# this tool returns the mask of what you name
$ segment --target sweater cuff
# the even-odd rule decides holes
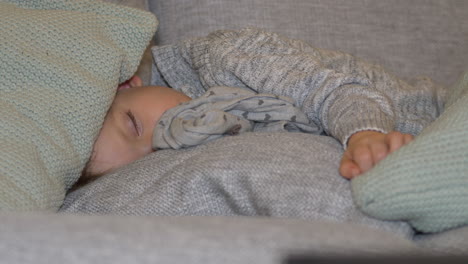
[[[350,137],[354,134],[361,131],[375,131],[383,133],[388,133],[394,130],[395,124],[393,117],[380,111],[378,112],[362,112],[354,114],[353,117],[349,116],[344,116],[339,119],[347,119],[335,121],[337,125],[333,134],[342,144],[345,150],[347,148],[347,144]]]

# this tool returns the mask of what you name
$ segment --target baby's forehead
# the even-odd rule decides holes
[[[132,104],[145,103],[149,104],[168,103],[168,101],[186,101],[191,99],[184,94],[171,88],[162,86],[141,86],[139,87],[135,87],[123,90],[117,92],[116,98],[114,99],[114,103],[123,104]]]
[[[157,96],[160,92],[157,86],[141,86],[137,87],[134,87],[123,90],[121,90],[117,91],[116,98],[118,98],[125,101],[133,99],[144,98],[151,96]]]
[[[140,87],[135,87],[122,91],[123,92],[129,92],[130,94],[147,95],[153,94],[156,95],[164,93],[176,93],[178,92],[173,89],[168,87],[160,86],[138,86]]]

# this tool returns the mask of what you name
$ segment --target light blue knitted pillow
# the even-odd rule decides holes
[[[355,202],[359,208],[367,214],[374,217],[387,220],[399,220],[408,221],[415,229],[425,232],[436,232],[468,224],[468,71],[449,92],[445,111],[436,121],[429,126],[411,143],[392,154],[369,172],[352,180],[352,187]]]
[[[51,1],[29,0],[13,0],[0,3],[0,145],[0,211],[19,210],[57,210],[62,203],[67,189],[71,187],[78,178],[90,155],[92,147],[114,95],[118,83],[128,79],[135,72],[144,51],[156,29],[157,21],[151,13],[98,1],[84,0],[55,0]]]

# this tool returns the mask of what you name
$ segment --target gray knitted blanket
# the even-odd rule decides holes
[[[236,135],[246,131],[268,132],[293,131],[320,134],[320,130],[318,126],[310,122],[306,115],[296,106],[291,98],[269,94],[258,94],[249,89],[229,87],[213,87],[200,97],[191,101],[184,103],[165,112],[156,126],[153,135],[153,149],[160,149],[169,148],[178,149],[183,147],[194,146],[227,135]]]

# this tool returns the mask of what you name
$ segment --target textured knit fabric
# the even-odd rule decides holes
[[[468,247],[468,226],[465,226],[458,228],[451,229],[443,232],[433,233],[422,233],[415,235],[413,239],[417,244],[419,246],[435,251],[442,252],[446,254],[461,255],[466,255]]]
[[[212,87],[201,97],[182,104],[166,111],[160,119],[153,132],[153,149],[171,148],[176,149],[197,145],[228,135],[235,135],[249,131],[282,132],[292,131],[319,134],[321,132],[315,124],[311,124],[307,117],[299,108],[295,106],[291,98],[269,94],[258,94],[248,89],[229,87]]]
[[[347,263],[356,263],[351,256],[381,256],[384,261],[374,263],[385,263],[389,261],[387,256],[399,256],[409,254],[427,254],[428,250],[422,250],[408,240],[393,234],[354,224],[348,224],[321,221],[243,217],[128,217],[111,215],[93,216],[88,215],[40,214],[0,214],[0,253],[2,262],[9,264],[130,264],[180,264],[184,263],[197,264],[273,264],[286,263],[285,259],[292,255],[306,253],[315,256],[341,256],[347,259]],[[394,263],[418,263],[416,262],[396,262]],[[324,263],[337,263],[328,261]]]
[[[379,0],[375,1],[363,0],[296,0],[292,1],[278,0],[163,0],[149,0],[149,8],[163,21],[156,34],[156,45],[173,44],[185,39],[202,36],[219,29],[238,29],[249,26],[253,26],[278,33],[290,38],[303,40],[317,47],[343,51],[383,66],[395,73],[399,77],[411,79],[421,75],[428,76],[444,86],[452,85],[468,64],[468,37],[468,21],[467,17],[468,1],[462,0]]]
[[[375,228],[389,231],[400,236],[411,237],[413,233],[407,223],[383,221],[368,217],[357,209],[352,200],[350,182],[339,175],[337,165],[342,156],[343,150],[339,143],[331,137],[302,133],[287,133],[247,132],[236,136],[224,137],[190,148],[159,150],[135,162],[68,194],[60,212],[99,214],[184,216],[190,215],[207,216],[257,216],[317,220],[360,224]]]
[[[303,42],[288,39],[275,34],[252,28],[237,31],[218,31],[210,34],[206,37],[188,40],[175,45],[162,46],[152,48],[155,62],[153,84],[167,85],[183,92],[193,98],[200,96],[210,87],[219,86],[246,87],[260,93],[269,93],[291,97],[294,101],[307,115],[312,122],[344,144],[353,133],[363,130],[373,130],[386,133],[395,130],[412,134],[418,133],[438,116],[442,107],[444,90],[436,86],[429,80],[422,80],[414,87],[388,73],[379,66],[368,64],[348,54],[315,48]]]
[[[441,116],[421,133],[413,142],[394,153],[381,162],[370,172],[358,177],[352,181],[352,186],[355,200],[359,208],[369,215],[382,219],[391,220],[405,220],[412,224],[416,229],[426,232],[436,232],[468,224],[468,71],[450,91],[448,98],[447,108]]]
[[[154,45],[150,44],[154,41],[151,41],[144,53],[137,70],[135,75],[139,76],[142,80],[143,85],[149,85],[151,78],[151,74],[152,56],[150,47]],[[139,9],[149,11],[148,2],[152,0],[102,0],[105,2],[113,3]]]
[[[143,52],[156,28],[156,21],[153,15],[146,12],[97,1],[38,1],[9,1],[0,3],[0,75],[2,79],[0,86],[0,210],[57,210],[62,203],[67,189],[73,185],[90,156],[93,144],[119,83],[131,77],[138,65]]]

